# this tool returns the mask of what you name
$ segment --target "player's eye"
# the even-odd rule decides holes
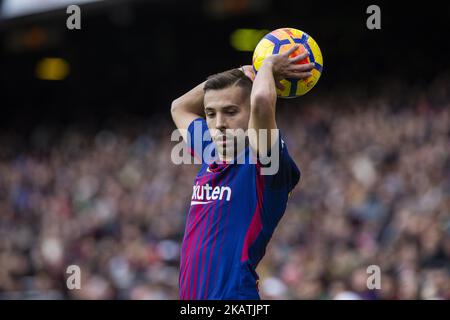
[[[227,111],[227,115],[228,115],[232,116],[236,114],[236,111]]]
[[[206,115],[209,119],[210,118],[214,117],[214,113],[212,112],[207,112]]]

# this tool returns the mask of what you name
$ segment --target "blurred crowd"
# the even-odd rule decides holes
[[[283,133],[290,152],[302,171],[302,178],[289,201],[286,212],[275,232],[257,271],[261,278],[260,293],[263,299],[450,299],[450,82],[445,78],[430,84],[425,88],[410,86],[393,81],[376,92],[372,90],[344,88],[315,97],[313,92],[306,98],[279,102],[277,122]],[[177,299],[180,247],[197,165],[173,165],[170,154],[175,143],[169,139],[174,128],[168,116],[155,116],[151,119],[131,124],[116,124],[100,129],[73,125],[65,128],[38,125],[27,137],[13,132],[0,133],[0,299]],[[81,290],[68,290],[69,265],[78,265],[81,271]],[[367,283],[374,270],[380,270],[379,289],[369,289]]]

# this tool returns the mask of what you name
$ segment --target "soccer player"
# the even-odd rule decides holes
[[[260,299],[258,288],[258,276],[255,270],[278,223],[285,211],[289,195],[300,179],[300,171],[290,156],[276,124],[276,86],[281,86],[279,81],[284,78],[304,79],[310,76],[313,65],[295,63],[306,58],[308,53],[290,57],[299,46],[295,46],[284,53],[268,56],[255,77],[251,65],[210,76],[207,80],[174,101],[171,108],[172,117],[193,155],[203,162],[195,180],[190,208],[187,218],[181,253],[181,261],[179,281],[179,299],[227,299]],[[261,170],[268,166],[261,161],[275,154],[279,160],[276,173],[263,175]],[[237,142],[248,130],[271,129],[267,135],[247,135],[244,144]],[[204,152],[208,147],[213,152]],[[241,156],[246,161],[237,161]]]

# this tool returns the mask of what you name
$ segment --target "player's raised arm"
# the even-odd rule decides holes
[[[291,58],[289,57],[298,49],[298,45],[291,47],[288,51],[281,54],[277,54],[266,57],[254,80],[251,96],[251,111],[249,121],[249,130],[255,130],[258,134],[260,129],[268,129],[267,141],[258,141],[258,135],[249,135],[249,140],[251,148],[261,155],[267,155],[267,148],[271,148],[278,137],[277,132],[270,129],[277,129],[275,116],[277,95],[275,87],[280,86],[279,81],[285,78],[305,79],[311,76],[311,71],[314,66],[313,64],[297,64],[297,62],[306,58],[309,53],[304,53]]]
[[[171,107],[171,112],[172,118],[174,122],[178,129],[182,129],[181,132],[184,140],[187,141],[186,133],[189,125],[192,121],[196,119],[204,116],[204,107],[203,105],[204,93],[203,89],[205,82],[203,82],[183,95],[173,101]]]

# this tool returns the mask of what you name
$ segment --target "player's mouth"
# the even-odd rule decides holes
[[[233,138],[225,135],[220,135],[222,136],[217,136],[215,140],[216,143],[221,145],[225,145],[230,142],[231,142]]]

